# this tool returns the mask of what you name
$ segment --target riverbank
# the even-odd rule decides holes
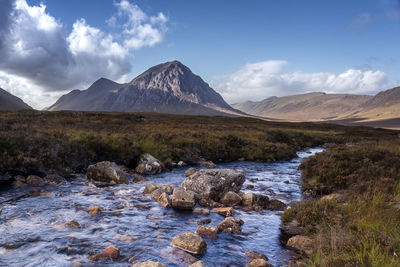
[[[286,210],[282,217],[283,242],[299,252],[302,262],[309,266],[398,266],[400,259],[400,138],[395,138],[391,140],[364,141],[351,145],[342,145],[335,147],[308,159],[300,167],[302,171],[303,190],[316,198],[294,204],[290,209]],[[290,241],[289,237],[297,236]]]

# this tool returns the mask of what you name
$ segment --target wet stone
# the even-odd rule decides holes
[[[195,206],[195,202],[194,193],[190,191],[185,190],[181,188],[176,188],[173,190],[172,199],[172,207],[176,209],[182,209],[191,210]]]
[[[163,193],[158,197],[157,202],[162,206],[166,208],[170,208],[172,206],[171,201],[167,193],[165,192]]]
[[[254,259],[250,261],[246,264],[246,267],[274,267],[266,261],[267,260],[261,259]]]
[[[132,265],[132,267],[167,267],[167,266],[159,262],[149,261],[151,260],[144,262]]]
[[[173,246],[178,247],[188,252],[195,254],[204,254],[206,250],[207,246],[206,242],[197,234],[192,232],[187,232],[177,235],[172,239],[171,244]]]
[[[203,263],[205,262],[199,261],[198,261],[190,265],[188,266],[190,267],[205,267],[207,266]]]
[[[100,214],[105,210],[102,207],[98,206],[93,206],[89,208],[88,213],[88,214],[93,215]]]
[[[230,217],[226,217],[222,222],[218,224],[218,231],[220,232],[227,233],[231,233],[240,234],[241,232],[241,225],[243,225],[243,220],[236,218]]]
[[[207,216],[210,215],[210,211],[209,209],[199,208],[195,208],[193,211],[193,213],[205,215]]]
[[[212,209],[213,212],[218,213],[218,214],[223,216],[226,217],[233,216],[234,214],[234,209],[231,207],[226,207],[222,208],[216,208]]]
[[[199,260],[198,259],[190,254],[190,253],[184,251],[184,250],[174,247],[168,247],[162,249],[160,254],[162,258],[163,258],[177,265],[182,266],[186,266],[194,263]]]
[[[198,233],[201,237],[202,236],[209,238],[213,238],[213,239],[217,238],[218,233],[218,229],[217,227],[209,226],[205,226],[199,225],[196,231],[197,235]]]
[[[113,260],[118,259],[119,255],[120,257],[120,253],[119,249],[111,245],[106,248],[100,253],[91,256],[90,255],[88,259],[92,261],[104,260],[105,259]]]
[[[203,225],[211,223],[212,219],[211,221],[211,218],[204,218],[206,219],[201,219],[197,221],[198,226],[199,225]]]
[[[81,227],[79,223],[74,219],[70,221],[69,221],[64,224],[65,227],[69,228],[73,228],[77,229]]]

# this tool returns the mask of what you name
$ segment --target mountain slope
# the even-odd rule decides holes
[[[0,88],[0,110],[17,110],[32,109],[31,107],[24,102],[19,98],[9,93],[3,89]]]
[[[253,115],[277,119],[299,121],[317,121],[337,118],[354,110],[372,98],[372,96],[343,94],[329,94],[317,92],[305,94],[280,97],[271,97],[259,102],[246,102],[232,105],[233,107]]]
[[[140,75],[127,84],[119,84],[103,78],[97,81],[85,91],[75,90],[61,97],[49,110],[73,110],[106,111],[141,112],[153,112],[179,114],[214,115],[241,114],[241,112],[234,109],[227,104],[220,95],[211,88],[198,76],[192,73],[189,68],[177,61],[173,61],[155,66]]]

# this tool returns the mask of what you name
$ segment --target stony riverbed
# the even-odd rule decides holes
[[[177,187],[185,179],[186,166],[164,173],[145,177],[150,181],[145,182],[124,184],[106,187],[89,186],[85,178],[79,178],[57,186],[48,186],[34,192],[29,186],[0,192],[0,200],[2,211],[0,219],[0,266],[131,266],[130,262],[139,262],[149,260],[159,261],[169,266],[178,266],[170,252],[170,242],[175,235],[185,232],[195,232],[200,219],[211,218],[209,225],[215,226],[223,220],[222,216],[212,212],[209,216],[164,208],[152,198],[142,193],[148,182],[167,183]],[[245,251],[256,251],[266,255],[273,266],[280,266],[290,259],[290,252],[280,246],[279,239],[280,211],[257,211],[236,207],[234,216],[244,221],[241,234],[219,234],[217,239],[204,238],[207,244],[207,251],[200,259],[208,266],[245,266],[248,260]],[[262,163],[250,162],[237,162],[218,164],[217,168],[243,169],[247,175],[242,191],[264,194],[287,204],[301,198],[299,163],[307,157],[323,149],[314,148],[297,153],[299,157],[287,162]],[[119,248],[121,256],[113,262],[108,260],[95,262],[88,260],[88,256],[99,252],[109,245],[113,245]],[[100,206],[105,209],[101,216],[88,214],[88,209],[93,206]],[[74,219],[79,223],[79,228],[65,227],[65,223]]]

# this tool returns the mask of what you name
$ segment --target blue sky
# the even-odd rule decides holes
[[[44,14],[54,18],[67,39],[74,30],[73,24],[82,19],[86,20],[84,25],[97,29],[106,35],[112,35],[113,42],[120,44],[122,48],[127,50],[122,61],[115,60],[115,64],[120,62],[124,67],[112,73],[109,78],[121,81],[130,80],[153,65],[172,60],[179,60],[208,82],[230,102],[237,102],[247,100],[258,100],[273,95],[282,95],[315,91],[326,91],[332,93],[373,93],[400,84],[400,0],[334,0],[330,1],[310,0],[299,1],[295,0],[267,1],[263,0],[243,1],[201,1],[153,0],[129,1],[130,7],[137,6],[147,17],[140,24],[151,24],[152,30],[158,30],[158,37],[139,45],[125,46],[127,39],[123,26],[127,18],[126,7],[119,17],[118,12],[122,10],[122,5],[118,6],[119,1],[77,0],[49,0],[45,1],[27,0],[27,6],[32,7],[42,4],[46,6]],[[31,100],[27,102],[43,101],[43,96],[35,98],[41,91],[52,100],[75,86],[90,86],[90,80],[73,83],[66,82],[59,88],[54,88],[53,82],[46,79],[34,79],[39,75],[27,74],[8,66],[0,66],[0,81],[2,73],[6,82],[0,83],[2,87]],[[22,78],[19,82],[32,80],[36,87],[33,94],[26,93],[22,89],[10,88],[16,85],[18,78]],[[120,20],[117,25],[111,26],[110,20],[113,16]],[[159,18],[161,12],[164,17],[152,25],[152,18]],[[98,75],[107,76],[107,70],[99,70]],[[98,74],[94,72],[84,76],[92,79]],[[50,35],[49,42],[55,39]],[[4,0],[8,1],[26,1],[24,0]],[[138,13],[129,13],[134,17]],[[71,75],[71,79],[80,77]]]

